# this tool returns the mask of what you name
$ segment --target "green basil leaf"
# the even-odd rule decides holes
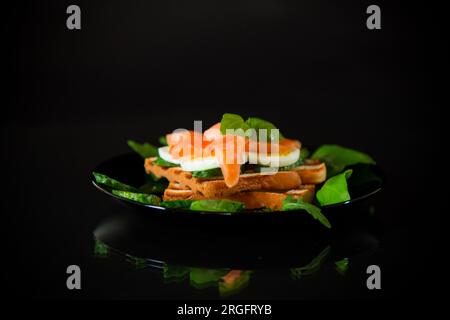
[[[103,174],[97,173],[98,172],[93,172],[93,177],[94,175],[95,181],[99,184],[101,184],[114,189],[124,191],[136,192],[139,190],[138,189],[118,181]]]
[[[240,116],[236,114],[226,113],[222,116],[220,130],[222,135],[225,135],[227,129],[235,129],[233,130],[241,129],[245,131],[250,128],[249,127],[248,125],[241,116]]]
[[[179,167],[179,165],[174,163],[169,162],[159,157],[158,157],[151,163],[157,165],[164,167]]]
[[[319,208],[312,204],[303,202],[301,199],[295,199],[291,197],[293,196],[288,196],[283,202],[282,206],[282,210],[284,211],[295,210],[304,210],[308,212],[314,219],[316,219],[328,228],[331,228],[331,225],[327,218],[324,216]]]
[[[321,206],[334,204],[344,202],[350,200],[350,195],[348,191],[347,183],[347,179],[351,176],[353,170],[349,169],[344,172],[328,179],[321,188],[316,194],[316,198]]]
[[[153,157],[158,156],[158,148],[148,143],[141,144],[137,142],[132,140],[128,140],[127,142],[128,146],[136,152],[143,158]]]
[[[196,211],[217,212],[227,212],[231,213],[238,212],[244,209],[245,207],[243,203],[235,201],[227,200],[198,200],[193,202],[190,206],[190,210]]]
[[[272,141],[277,139],[276,135],[270,130],[278,128],[275,125],[268,121],[260,118],[254,117],[249,117],[246,121],[247,124],[250,128],[255,129],[258,135],[258,140],[259,138],[259,130],[261,129],[265,129],[267,130],[267,134],[266,141]],[[280,131],[278,138],[283,140],[283,136]]]
[[[213,168],[213,169],[198,171],[193,171],[192,173],[192,177],[199,178],[221,177],[223,177],[223,175],[221,169],[222,168]]]
[[[159,205],[160,203],[160,199],[157,195],[138,193],[125,191],[117,190],[112,190],[113,194],[123,198],[135,201],[140,203],[154,205]]]
[[[175,209],[189,209],[191,205],[194,200],[173,200],[171,201],[164,201],[160,203],[161,206],[166,208]]]
[[[354,150],[337,145],[321,145],[313,154],[311,158],[320,160],[326,163],[327,169],[327,176],[331,177],[339,173],[343,170],[348,166],[353,165],[358,163],[371,164],[375,164],[375,161],[368,155],[359,151]]]

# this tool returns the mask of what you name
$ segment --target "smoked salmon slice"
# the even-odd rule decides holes
[[[229,188],[233,187],[238,184],[240,175],[240,164],[223,164],[221,165],[221,169],[224,179],[225,183]]]

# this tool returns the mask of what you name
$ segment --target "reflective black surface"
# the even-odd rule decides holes
[[[369,208],[362,207],[357,209],[360,218],[351,217],[353,211],[348,209],[349,218],[334,225],[334,231],[329,231],[320,225],[319,228],[313,228],[312,224],[305,224],[303,220],[295,219],[276,219],[269,217],[244,221],[241,219],[233,221],[224,216],[220,220],[196,216],[194,221],[188,214],[181,216],[160,216],[154,217],[143,211],[135,210],[105,219],[94,231],[94,238],[121,252],[135,256],[184,265],[205,267],[256,268],[275,266],[291,267],[295,265],[304,263],[313,258],[317,251],[332,244],[334,253],[339,253],[342,257],[351,256],[376,249],[381,233],[376,217],[361,210]]]
[[[339,219],[334,231],[321,230],[299,220],[263,220],[231,221],[225,217],[220,221],[197,216],[193,217],[166,215],[150,215],[144,210],[133,210],[128,208],[119,214],[111,215],[98,224],[91,240],[95,243],[92,254],[97,262],[105,266],[120,266],[141,277],[149,273],[158,278],[166,293],[174,297],[180,297],[180,292],[191,291],[194,295],[184,296],[206,299],[215,298],[276,297],[280,292],[271,292],[273,285],[279,285],[278,291],[284,286],[290,288],[283,293],[295,296],[314,294],[314,290],[308,293],[304,289],[323,285],[323,281],[332,281],[328,284],[324,294],[336,294],[340,285],[353,284],[351,278],[361,274],[361,264],[377,255],[382,245],[382,239],[385,235],[381,224],[374,211],[374,207],[367,203],[345,208],[348,218],[345,222]],[[157,294],[154,284],[149,282],[147,289],[149,295]],[[364,292],[365,281],[363,277],[357,288]],[[260,292],[255,295],[255,289]]]
[[[446,105],[438,99],[446,80],[438,75],[448,60],[447,51],[440,48],[447,38],[439,27],[438,12],[446,12],[437,6],[377,0],[382,10],[382,30],[368,30],[365,25],[367,7],[372,1],[293,1],[289,0],[193,1],[81,1],[82,30],[70,31],[65,26],[67,1],[24,2],[18,1],[3,4],[2,25],[6,70],[1,118],[1,162],[2,289],[8,297],[75,299],[106,298],[176,299],[219,298],[216,288],[199,290],[182,281],[166,284],[160,271],[147,268],[139,269],[114,253],[103,259],[95,254],[95,238],[106,224],[125,229],[116,231],[106,228],[102,241],[124,253],[186,267],[253,270],[247,286],[231,298],[317,299],[434,297],[441,294],[439,290],[422,289],[421,283],[440,288],[447,274],[441,271],[446,251],[440,249],[441,215],[447,213],[446,160]],[[298,220],[249,220],[240,224],[222,219],[168,219],[132,209],[100,193],[90,183],[90,173],[101,161],[129,151],[126,139],[156,143],[156,138],[175,128],[190,127],[194,120],[204,120],[204,128],[213,125],[225,111],[264,118],[276,124],[285,136],[298,138],[307,145],[335,143],[371,154],[385,174],[383,190],[367,200],[366,208],[347,207],[328,233],[317,223],[310,226]],[[317,271],[294,281],[287,269],[305,267],[329,245],[328,257]],[[380,292],[366,289],[366,268],[373,263],[380,266],[383,275]],[[82,291],[68,291],[66,268],[74,263],[82,269]],[[335,260],[349,257],[349,267],[344,277],[335,270]],[[356,218],[372,214],[366,224]],[[141,162],[125,171],[141,169]]]

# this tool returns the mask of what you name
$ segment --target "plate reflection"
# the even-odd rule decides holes
[[[379,246],[379,235],[381,231],[373,214],[366,215],[365,219],[349,224],[330,233],[322,233],[315,230],[303,230],[298,226],[290,224],[284,225],[258,223],[258,228],[223,226],[203,224],[156,220],[140,213],[129,213],[112,215],[99,224],[94,233],[94,256],[98,259],[109,259],[113,256],[128,262],[132,268],[157,271],[166,284],[173,283],[184,284],[199,290],[215,287],[220,297],[230,297],[250,286],[254,277],[263,277],[267,270],[288,277],[293,281],[299,281],[312,275],[324,268],[343,277],[351,267],[352,261],[360,255],[369,253]],[[373,213],[374,208],[365,208],[368,212]]]

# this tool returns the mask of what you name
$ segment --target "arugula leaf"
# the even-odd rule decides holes
[[[250,128],[249,127],[248,125],[241,116],[237,115],[238,114],[224,113],[222,117],[221,122],[220,131],[222,135],[225,135],[227,129],[235,129],[233,130],[240,129],[245,131]]]
[[[303,202],[301,199],[295,199],[291,197],[293,196],[288,196],[283,202],[282,206],[282,210],[284,211],[295,210],[304,210],[308,212],[313,218],[319,220],[320,224],[321,223],[328,228],[331,228],[331,225],[327,218],[322,214],[320,208],[317,207],[312,204]]]
[[[223,176],[221,169],[222,168],[213,168],[213,169],[198,171],[193,171],[192,173],[192,177],[199,178],[221,177]]]
[[[168,145],[167,141],[166,136],[162,136],[158,138],[160,139],[158,140],[161,145],[166,146]]]
[[[347,258],[345,258],[335,262],[335,267],[336,271],[337,271],[342,275],[344,275],[348,269],[349,265],[349,259]]]
[[[195,211],[218,212],[227,212],[232,213],[240,211],[244,209],[245,207],[243,203],[235,201],[222,199],[224,200],[199,200],[195,201],[191,204],[189,209]]]
[[[312,158],[314,159],[318,159],[326,163],[327,167],[327,173],[328,177],[332,177],[340,172],[348,166],[353,165],[358,163],[371,164],[375,164],[375,161],[368,155],[364,153],[337,145],[322,145],[313,153]]]
[[[118,190],[125,191],[135,192],[139,190],[135,188],[126,184],[122,183],[103,174],[97,173],[98,172],[93,172],[94,177],[97,183],[101,184]]]
[[[173,200],[171,201],[163,201],[159,204],[163,207],[173,209],[178,209],[180,208],[185,209],[189,209],[191,205],[194,200]]]
[[[316,194],[316,198],[321,206],[334,204],[344,202],[350,200],[350,195],[348,191],[347,183],[347,179],[351,176],[353,170],[349,169],[344,172],[333,177],[327,180],[321,188]]]
[[[266,141],[272,141],[276,139],[276,137],[272,131],[270,130],[278,128],[275,125],[268,121],[260,118],[254,117],[249,117],[246,121],[247,125],[251,128],[257,130],[255,131],[259,132],[259,129],[266,129],[267,131],[267,136]],[[279,131],[279,139],[284,139],[283,135]]]
[[[177,167],[180,165],[173,163],[169,162],[159,157],[158,157],[151,163],[164,167]]]
[[[157,195],[138,193],[125,191],[117,190],[112,190],[113,194],[123,198],[135,201],[140,203],[154,205],[159,205],[160,203],[160,199]]]
[[[136,152],[143,158],[153,157],[158,156],[158,148],[148,143],[141,144],[137,142],[132,140],[128,140],[127,142],[128,146]]]

